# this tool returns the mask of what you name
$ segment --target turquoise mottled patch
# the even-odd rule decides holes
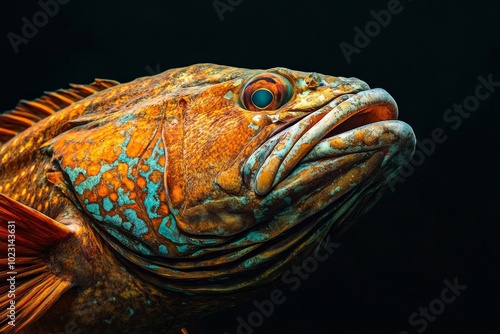
[[[159,191],[163,191],[163,186],[162,181],[156,182],[151,181],[150,176],[154,171],[158,171],[164,174],[164,166],[159,163],[160,158],[165,155],[165,151],[162,144],[162,140],[161,138],[157,140],[150,156],[141,163],[149,167],[147,172],[142,170],[138,173],[146,179],[146,196],[144,202],[147,214],[150,219],[161,217],[157,212],[160,205],[160,201],[158,193]]]
[[[263,260],[259,257],[252,257],[244,261],[243,266],[248,269],[253,267],[261,263],[262,261]]]
[[[77,181],[84,180],[75,189],[78,194],[84,195],[86,191],[95,192],[97,186],[102,185],[104,173],[117,170],[119,165],[126,164],[127,175],[112,175],[118,179],[127,177],[131,182],[137,182],[137,176],[131,174],[135,171],[147,181],[143,189],[144,193],[141,205],[137,205],[138,198],[131,198],[133,194],[123,185],[116,188],[117,201],[112,201],[109,196],[104,198],[90,201],[89,198],[81,198],[85,210],[96,219],[105,230],[127,248],[142,254],[151,255],[149,247],[155,245],[156,254],[168,255],[169,250],[166,242],[175,244],[178,251],[184,253],[190,251],[192,246],[210,245],[219,242],[215,239],[198,239],[189,237],[180,233],[174,217],[179,211],[171,207],[171,215],[164,217],[158,213],[161,203],[160,198],[161,192],[165,191],[162,177],[153,177],[153,173],[165,174],[165,167],[162,161],[166,155],[162,137],[149,145],[148,154],[141,153],[136,157],[127,157],[127,147],[131,141],[131,130],[119,132],[125,139],[122,145],[115,147],[116,152],[119,152],[118,159],[108,164],[101,161],[99,172],[94,176],[89,177],[85,169],[77,166],[72,168],[68,166],[63,168],[73,184]],[[146,240],[144,235],[150,232],[148,225],[151,219],[157,219],[163,218],[158,230],[159,235],[167,240],[161,245],[162,240]],[[113,186],[108,183],[108,188],[114,190]],[[125,121],[131,117],[125,117],[120,121]],[[148,168],[139,168],[139,164]],[[145,210],[140,212],[135,210]]]
[[[105,221],[112,224],[114,226],[119,227],[121,226],[123,221],[121,217],[117,214],[112,216],[106,215],[104,217],[104,221]]]
[[[95,188],[101,182],[101,178],[102,174],[114,168],[114,166],[110,165],[101,165],[101,166],[100,170],[98,174],[94,176],[86,176],[85,180],[81,182],[78,186],[75,186],[75,189],[80,195],[84,193],[85,190],[91,190]]]
[[[69,178],[71,179],[72,183],[74,183],[78,176],[81,174],[84,176],[86,176],[86,170],[82,168],[78,167],[76,167],[73,169],[67,166],[64,169]]]
[[[132,233],[136,236],[139,237],[143,234],[148,232],[148,228],[144,220],[140,219],[135,211],[131,209],[126,209],[125,211],[124,209],[124,214],[128,221],[132,223],[133,225]]]
[[[101,161],[99,173],[94,176],[88,176],[86,171],[84,168],[78,167],[72,168],[68,166],[64,167],[64,170],[73,185],[75,190],[79,195],[83,195],[86,190],[93,192],[95,187],[101,183],[102,175],[107,172],[116,168],[120,162],[128,165],[128,178],[133,181],[135,181],[136,177],[130,173],[137,164],[140,158],[136,157],[132,158],[127,156],[125,148],[131,140],[129,131],[121,133],[126,137],[121,150],[121,152],[117,160],[110,164],[103,164]],[[98,220],[102,222],[103,218],[100,213],[101,210],[96,205],[103,208],[106,212],[112,210],[112,203],[104,198],[102,202],[94,203],[89,203],[87,198],[83,201],[88,205],[84,208]],[[119,197],[118,202],[119,206],[136,203],[136,202],[129,198],[129,193],[124,193],[123,189],[119,188],[117,191]],[[83,175],[84,179],[81,183],[75,185],[76,180],[78,179],[79,175]],[[115,221],[108,221],[113,225],[117,222]]]
[[[110,201],[109,197],[105,197],[103,200],[103,206],[104,210],[109,212],[113,207],[113,203]]]
[[[135,115],[133,113],[129,113],[124,116],[116,121],[118,125],[123,125],[127,122],[133,119],[134,119]]]
[[[177,248],[177,250],[181,253],[186,252],[188,249],[188,245],[179,245],[175,247]]]
[[[130,192],[124,193],[123,189],[121,188],[120,187],[117,191],[118,197],[118,202],[119,206],[123,206],[129,204],[134,204],[135,202],[136,201],[129,198],[130,194]]]
[[[177,227],[177,223],[173,214],[168,216],[164,217],[158,229],[158,234],[159,234],[168,240],[176,244],[179,252],[185,252],[190,249],[189,246],[194,245],[192,246],[212,245],[218,243],[218,239],[198,239],[187,237],[186,235],[180,234]],[[176,210],[172,210],[173,212]],[[170,224],[170,226],[166,225]]]
[[[96,219],[102,220],[102,217],[100,213],[100,208],[98,204],[87,204],[86,207],[87,211],[93,215]]]
[[[251,243],[258,243],[263,242],[269,239],[269,234],[265,233],[261,233],[257,231],[252,231],[249,233],[243,238],[233,243],[236,245],[240,245],[238,244],[250,242]]]
[[[159,227],[158,232],[161,235],[169,240],[173,242],[178,242],[179,236],[180,236],[178,231],[176,227],[176,223],[174,218],[170,215],[163,219]],[[166,225],[170,222],[170,227]]]
[[[166,246],[164,245],[160,245],[159,248],[159,252],[162,254],[166,255],[168,254],[168,250]]]

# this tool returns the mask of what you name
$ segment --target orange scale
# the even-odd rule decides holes
[[[126,154],[127,156],[132,158],[137,157],[139,157],[142,151],[142,143],[130,142],[127,146],[126,150]]]
[[[169,206],[164,203],[161,203],[157,211],[158,214],[162,216],[165,216],[170,214],[170,211],[168,207]]]
[[[118,163],[117,169],[119,174],[122,175],[127,175],[128,173],[128,165],[125,163]]]
[[[96,190],[97,188],[97,193],[99,196],[99,197],[103,198],[107,196],[108,196],[109,190],[109,189],[105,183],[101,183],[97,185]]]
[[[140,176],[137,179],[136,183],[138,187],[143,188],[145,188],[147,183],[146,184],[146,179],[144,177]]]
[[[79,185],[86,180],[86,177],[82,174],[80,172],[74,182],[74,185],[77,186]]]
[[[98,200],[98,194],[93,192],[89,190],[85,190],[82,197],[85,199],[88,199],[89,202],[96,203]]]
[[[127,178],[123,178],[122,181],[126,188],[130,191],[134,190],[135,188],[135,183],[131,180]]]
[[[155,171],[149,176],[149,180],[154,183],[158,183],[162,182],[163,178],[163,173],[158,171]]]
[[[101,168],[100,164],[91,164],[93,165],[89,165],[86,169],[87,173],[87,176],[97,176],[99,173],[101,169]]]

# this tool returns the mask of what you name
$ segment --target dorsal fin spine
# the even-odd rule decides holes
[[[44,95],[37,99],[32,101],[25,100],[21,100],[16,107],[11,111],[0,115],[0,145],[1,145],[19,133],[23,131],[42,119],[47,117],[79,100],[84,98],[97,92],[119,84],[116,80],[97,79],[92,83],[88,85],[70,84],[70,89],[62,89],[52,92],[44,92]]]

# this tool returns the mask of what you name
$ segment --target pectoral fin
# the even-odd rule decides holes
[[[52,248],[73,235],[73,231],[66,226],[46,216],[38,211],[24,205],[0,193],[0,238],[2,246],[2,269],[0,273],[0,333],[13,334],[18,332],[36,320],[55,303],[62,294],[72,287],[73,283],[66,277],[60,277],[50,272],[50,266],[48,260],[48,254]]]

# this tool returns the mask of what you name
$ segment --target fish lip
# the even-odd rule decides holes
[[[307,155],[308,162],[315,157],[310,154],[318,144],[357,129],[370,130],[373,124],[384,124],[384,122],[394,122],[398,116],[398,110],[397,105],[391,95],[381,88],[376,88],[338,96],[327,104],[312,112],[292,125],[284,129],[270,138],[253,153],[246,161],[243,168],[243,176],[245,184],[258,195],[263,196],[270,192],[277,184],[285,179]],[[356,151],[345,150],[345,154],[355,153]],[[379,145],[375,150],[381,149],[384,145]],[[365,146],[362,151],[367,151]],[[323,157],[317,155],[318,159]],[[340,99],[344,100],[338,103]]]

